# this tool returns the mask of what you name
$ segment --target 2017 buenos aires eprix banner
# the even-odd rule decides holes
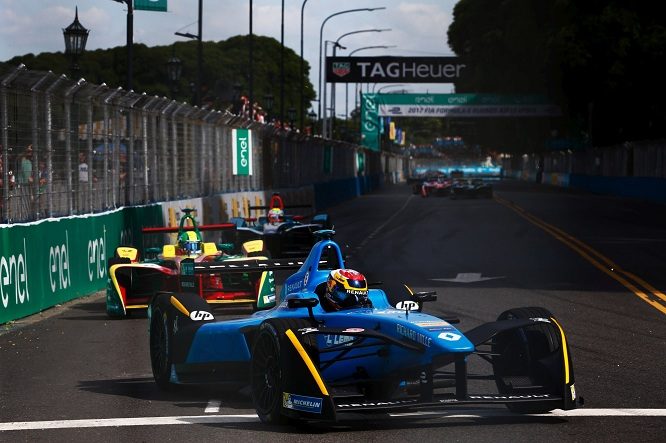
[[[437,117],[460,118],[515,117],[555,117],[561,114],[560,107],[549,102],[544,96],[535,95],[462,94],[413,94],[391,93],[361,94],[362,144],[372,150],[379,150],[379,117]]]

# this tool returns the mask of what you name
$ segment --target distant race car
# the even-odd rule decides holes
[[[339,420],[346,412],[369,413],[445,408],[486,404],[504,404],[512,411],[523,413],[540,413],[556,409],[573,409],[577,402],[571,354],[562,326],[547,309],[532,307],[511,309],[499,315],[498,320],[474,328],[464,333],[452,325],[459,321],[452,317],[437,317],[421,312],[424,305],[436,299],[435,292],[415,293],[409,290],[407,298],[392,306],[382,289],[365,289],[364,303],[337,310],[329,309],[330,274],[354,276],[353,271],[346,270],[339,246],[331,239],[332,231],[324,231],[304,263],[262,260],[242,262],[242,271],[293,267],[300,268],[285,281],[280,304],[272,309],[258,312],[244,318],[216,322],[205,302],[195,294],[179,292],[162,293],[153,298],[149,308],[150,359],[155,382],[162,388],[191,383],[236,383],[249,385],[256,413],[263,422],[280,424],[290,420]],[[227,263],[202,262],[194,265],[194,275],[241,272]],[[474,373],[468,372],[468,364],[473,356],[484,369],[474,366]],[[360,291],[357,279],[349,292]],[[482,391],[471,389],[480,382]],[[487,387],[493,381],[496,389]]]
[[[156,227],[143,229],[143,234],[154,234],[177,233],[177,242],[164,245],[160,248],[148,248],[144,259],[140,260],[138,248],[128,246],[117,247],[113,257],[109,259],[109,280],[106,296],[106,310],[110,317],[123,317],[135,310],[145,310],[153,297],[162,291],[175,292],[187,290],[195,293],[204,302],[221,305],[233,304],[251,305],[255,310],[268,308],[275,305],[276,291],[273,272],[258,270],[243,273],[196,275],[192,273],[193,266],[200,263],[221,263],[238,264],[255,256],[263,257],[266,251],[261,240],[248,241],[240,245],[240,254],[230,254],[226,252],[235,249],[233,245],[202,241],[202,231],[235,231],[235,224],[198,225],[192,214],[193,209],[183,209],[184,214],[180,221],[179,227]]]
[[[421,184],[421,188],[420,193],[422,197],[437,196],[449,196],[451,192],[452,180],[443,175],[438,176],[425,181]]]
[[[267,255],[273,258],[296,257],[305,257],[316,241],[314,233],[319,230],[332,228],[332,223],[328,214],[321,213],[310,217],[286,214],[285,209],[304,208],[311,208],[311,205],[297,205],[285,206],[283,199],[278,193],[273,193],[268,206],[250,206],[249,209],[267,209],[266,215],[255,218],[232,218],[231,222],[236,225],[236,231],[225,234],[225,239],[232,243],[239,245],[251,240],[263,240]],[[309,223],[305,220],[310,218]]]
[[[454,179],[450,189],[450,199],[465,198],[493,198],[493,188],[491,184],[481,179],[457,178],[459,179]]]

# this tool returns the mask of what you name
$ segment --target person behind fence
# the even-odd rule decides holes
[[[33,175],[33,166],[32,162],[33,152],[32,144],[29,144],[24,151],[24,152],[19,161],[18,180],[19,185],[27,186],[32,184],[34,180]]]
[[[89,179],[89,168],[85,152],[81,151],[78,155],[78,162],[79,160],[78,169],[78,199],[79,203],[78,208],[79,210],[83,210],[86,202],[87,190],[87,186]]]
[[[33,153],[32,144],[29,144],[23,152],[17,163],[17,177],[16,181],[17,185],[18,205],[18,216],[26,218],[31,216],[33,210],[32,205],[34,197],[32,191],[32,186],[34,182],[33,161],[32,163]]]

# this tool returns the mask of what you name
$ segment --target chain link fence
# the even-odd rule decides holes
[[[401,161],[386,161],[392,154],[367,151],[359,146],[284,131],[225,112],[193,106],[168,99],[89,83],[84,80],[75,81],[49,72],[32,71],[21,65],[0,77],[0,223],[12,223],[103,211],[119,207],[234,192],[289,188],[354,176],[359,173],[358,155],[361,151],[365,160],[362,175],[395,175],[401,172],[384,170],[387,163],[402,169]],[[232,132],[233,128],[249,128],[253,134],[253,174],[248,176],[234,175],[232,161]]]

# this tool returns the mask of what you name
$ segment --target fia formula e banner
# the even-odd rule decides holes
[[[559,106],[548,103],[546,97],[535,95],[507,95],[485,94],[374,94],[374,98],[377,104],[377,116],[410,117],[547,117],[562,115]]]
[[[398,82],[409,83],[452,83],[459,79],[466,66],[458,57],[326,57],[326,81],[330,83],[394,83]]]
[[[252,176],[252,135],[250,129],[233,129],[232,133],[233,165],[233,175],[248,176]]]

